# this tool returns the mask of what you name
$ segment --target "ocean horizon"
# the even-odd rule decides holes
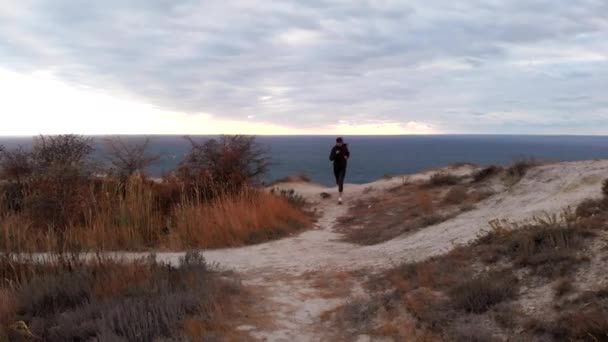
[[[371,136],[344,136],[351,152],[346,179],[346,183],[366,183],[389,175],[410,174],[455,163],[465,162],[483,165],[495,164],[506,165],[518,159],[529,158],[545,161],[572,161],[594,159],[608,159],[608,136],[588,135],[487,135],[452,134],[448,135],[393,135]],[[307,175],[312,181],[325,185],[333,185],[333,177],[331,164],[328,158],[329,152],[335,141],[335,136],[323,135],[289,135],[285,136],[261,135],[256,137],[258,143],[268,150],[271,161],[271,167],[265,181],[269,182],[284,177],[294,175]],[[189,149],[189,143],[184,139],[184,135],[123,135],[127,141],[138,142],[150,137],[149,152],[161,155],[161,160],[146,171],[150,176],[158,177],[168,173],[177,166]],[[19,147],[30,148],[33,136],[0,136],[0,144],[9,149]],[[92,136],[96,149],[95,158],[103,160],[103,139],[108,136]],[[217,136],[216,135],[189,135],[200,142]]]

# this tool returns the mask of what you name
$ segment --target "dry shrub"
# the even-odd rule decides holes
[[[131,341],[150,341],[160,339],[184,340],[186,320],[198,321],[206,327],[205,337],[221,333],[221,329],[226,329],[227,315],[234,311],[232,304],[240,289],[237,283],[209,268],[200,254],[188,252],[177,267],[157,263],[152,260],[141,260],[130,263],[99,259],[87,262],[76,259],[19,266],[20,261],[13,259],[12,266],[29,268],[32,272],[28,278],[12,279],[20,284],[16,289],[17,309],[11,321],[24,320],[35,335],[46,341],[89,340],[112,341],[124,340]],[[2,269],[9,268],[3,262]],[[123,284],[118,283],[121,276]],[[110,288],[103,289],[104,284]]]
[[[21,148],[18,148],[12,151],[0,149],[0,180],[7,180],[13,182],[20,183],[30,176],[34,170],[33,160],[30,153]]]
[[[495,272],[482,275],[472,279],[467,280],[450,290],[450,295],[456,308],[471,313],[484,313],[493,306],[506,300],[514,297],[518,290],[517,279],[511,272]]]
[[[506,227],[498,221],[493,221],[494,230],[477,240],[476,244],[483,261],[492,263],[504,257],[515,263],[519,267],[530,267],[536,274],[548,277],[563,275],[574,270],[574,266],[583,260],[577,256],[585,238],[594,235],[591,231],[585,227],[584,222],[575,219],[570,212],[566,211],[562,216],[562,221],[553,216],[544,219],[536,218],[535,222],[518,227]]]
[[[608,202],[604,199],[586,199],[579,204],[576,209],[575,214],[577,217],[584,218],[592,217],[601,214],[605,212],[607,207]]]
[[[532,158],[521,158],[523,159],[515,160],[506,170],[507,181],[508,180],[510,184],[514,184],[520,181],[526,174],[530,169],[540,164],[539,162]]]
[[[220,189],[222,193],[239,191],[244,186],[259,183],[262,177],[268,170],[270,163],[267,151],[255,141],[255,136],[233,135],[225,135],[215,139],[210,139],[202,143],[197,142],[187,136],[187,140],[191,143],[191,150],[180,164],[177,170],[178,177],[186,184],[186,188],[207,196],[214,195],[208,192],[209,188],[215,190]]]
[[[17,303],[14,291],[8,288],[0,287],[0,327],[5,327],[12,322],[11,321],[15,316],[17,307]]]
[[[279,189],[271,188],[270,193],[280,196],[284,198],[293,206],[297,208],[303,208],[308,207],[308,203],[309,204],[305,198],[294,190],[292,189]]]
[[[605,179],[602,183],[602,188],[601,188],[603,196],[606,198],[608,198],[608,179]]]
[[[455,212],[443,214],[435,213],[428,215],[423,216],[420,221],[420,227],[422,228],[438,224],[444,222],[457,216],[459,212],[458,211]],[[461,211],[460,212],[465,211],[461,209]],[[467,209],[466,207],[463,209]]]
[[[449,313],[446,309],[447,301],[441,292],[432,290],[430,288],[422,287],[405,293],[404,304],[408,311],[418,319],[424,322],[430,326],[436,326],[441,325],[450,319]]]
[[[120,179],[124,181],[138,172],[142,172],[150,166],[159,161],[161,155],[155,154],[149,154],[148,149],[151,138],[146,138],[140,143],[130,144],[119,136],[109,138],[105,139],[106,151],[106,157],[111,165],[111,171],[119,176]]]
[[[557,281],[553,286],[553,290],[556,297],[561,297],[573,291],[574,287],[571,279],[566,278],[562,278]]]
[[[552,321],[534,321],[530,323],[529,329],[534,331],[538,334],[549,334],[553,336],[555,340],[564,341],[608,341],[608,288],[605,287],[596,291],[587,291],[580,294],[572,300],[565,301],[563,306],[560,311],[558,317]]]
[[[328,199],[332,197],[332,195],[326,192],[322,192],[321,194],[320,192],[320,197],[323,199]]]
[[[274,238],[281,237],[304,228],[311,223],[310,219],[305,213],[289,204],[284,198],[260,191],[245,189],[235,196],[226,195],[220,197],[208,204],[187,203],[176,208],[173,219],[174,228],[170,235],[170,246],[213,248],[240,245],[259,242]]]
[[[588,341],[592,342],[599,341],[608,341],[608,310],[605,308],[595,308],[589,309],[585,309],[563,313],[555,323],[551,324],[548,328],[553,336],[558,340],[583,341]]]
[[[461,178],[455,175],[449,173],[445,171],[440,171],[433,174],[430,178],[428,182],[428,186],[433,187],[445,186],[454,185],[460,183]]]
[[[272,182],[270,185],[274,185],[284,183],[309,183],[312,181],[310,177],[309,176],[304,174],[300,174],[300,175],[291,176],[287,176],[282,178],[280,178]]]
[[[485,342],[502,341],[502,339],[496,338],[493,335],[492,331],[488,327],[483,325],[483,322],[473,321],[474,322],[461,323],[452,328],[449,334],[455,342]]]
[[[502,171],[502,168],[498,166],[494,165],[490,165],[474,173],[473,178],[473,182],[477,183],[482,182],[498,174]]]
[[[432,194],[430,191],[423,189],[419,189],[415,194],[414,200],[417,207],[419,207],[422,212],[426,214],[431,214],[435,211],[435,207]]]
[[[443,199],[444,203],[452,205],[455,205],[462,204],[468,200],[469,196],[467,188],[463,186],[454,186],[447,192]]]

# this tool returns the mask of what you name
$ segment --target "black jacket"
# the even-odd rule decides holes
[[[344,145],[340,146],[335,145],[331,150],[329,158],[331,162],[332,161],[336,164],[346,165],[347,161],[347,158],[350,157],[350,153],[348,149],[347,144],[342,144]]]

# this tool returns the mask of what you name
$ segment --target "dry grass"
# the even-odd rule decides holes
[[[556,298],[557,297],[561,297],[565,295],[574,291],[574,288],[572,280],[568,278],[560,278],[553,286],[553,290]]]
[[[562,221],[553,216],[543,219],[537,218],[536,222],[518,227],[509,227],[497,221],[493,222],[494,229],[477,242],[477,247],[484,262],[493,263],[505,258],[518,267],[529,267],[535,274],[551,278],[565,275],[572,271],[578,263],[584,262],[585,258],[581,257],[580,251],[586,239],[594,235],[593,230],[588,227],[586,220],[572,216],[572,212],[566,211],[562,216]]]
[[[0,326],[6,327],[11,323],[11,319],[15,316],[17,308],[17,303],[14,291],[8,288],[0,288]]]
[[[246,188],[236,193],[219,194],[209,200],[192,198],[183,193],[175,199],[169,200],[165,196],[174,196],[169,189],[172,184],[153,184],[139,178],[133,178],[123,189],[123,195],[117,184],[110,182],[102,183],[99,189],[89,188],[83,203],[86,207],[80,220],[74,220],[66,227],[49,226],[44,229],[36,225],[26,212],[7,212],[0,214],[4,218],[0,222],[0,248],[10,251],[107,250],[125,250],[155,248],[178,250],[190,248],[209,248],[242,245],[279,237],[310,226],[312,217],[284,196],[271,194],[252,188]],[[165,205],[167,201],[172,201],[172,205]]]
[[[444,197],[443,200],[446,204],[452,205],[456,205],[461,204],[465,202],[469,199],[468,189],[464,186],[453,186],[447,193]]]
[[[485,274],[465,281],[450,290],[450,294],[457,309],[463,310],[469,313],[475,313],[479,314],[488,311],[491,307],[508,299],[512,299],[517,294],[517,278],[510,272],[503,271]]]
[[[302,211],[290,205],[288,201],[280,197],[263,192],[247,190],[234,197],[223,197],[208,204],[200,204],[192,203],[177,207],[174,217],[174,230],[169,235],[169,245],[174,247],[189,248],[199,247],[212,248],[257,243],[271,239],[278,238],[302,229],[310,225],[311,219]]]
[[[534,332],[540,336],[549,336],[558,341],[608,341],[608,288],[604,288],[596,291],[591,291],[580,293],[572,300],[567,300],[562,306],[556,318],[550,320],[532,319],[527,322],[527,328]]]
[[[461,177],[455,175],[445,171],[441,171],[434,173],[431,177],[428,182],[428,186],[432,187],[436,187],[454,185],[459,184],[461,180]]]
[[[339,229],[344,234],[344,241],[365,245],[377,244],[389,240],[406,233],[411,233],[428,226],[440,223],[456,216],[463,212],[474,208],[475,203],[486,198],[487,194],[477,189],[470,189],[462,185],[458,185],[442,187],[429,187],[424,184],[406,183],[388,191],[356,201],[345,216],[339,218]]]
[[[305,274],[305,278],[312,278],[312,286],[319,292],[319,296],[323,298],[345,298],[350,295],[355,281],[353,273],[346,271],[334,271],[332,272],[314,272],[309,274]]]
[[[522,158],[514,161],[505,171],[505,180],[508,185],[513,185],[519,182],[527,173],[531,169],[536,166],[540,165],[540,162],[532,158]]]
[[[490,165],[474,173],[473,178],[473,182],[477,183],[482,182],[498,174],[502,171],[502,168],[498,166],[494,165]]]

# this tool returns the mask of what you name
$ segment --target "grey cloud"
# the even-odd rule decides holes
[[[490,121],[485,113],[506,111],[544,113],[548,124],[560,125],[559,114],[575,113],[582,119],[602,110],[600,91],[608,86],[607,61],[574,61],[521,65],[522,61],[539,59],[540,52],[547,51],[549,60],[556,51],[578,50],[608,56],[608,45],[603,38],[608,32],[608,4],[601,0],[562,1],[538,0],[497,1],[467,0],[440,5],[427,1],[221,1],[63,1],[13,0],[0,6],[0,66],[20,70],[49,69],[68,82],[93,87],[102,91],[130,96],[168,109],[192,113],[207,112],[221,118],[245,119],[250,115],[261,121],[300,127],[315,127],[336,123],[339,119],[409,121],[427,122],[441,129],[500,131],[505,128],[523,129],[506,119],[502,122]]]

